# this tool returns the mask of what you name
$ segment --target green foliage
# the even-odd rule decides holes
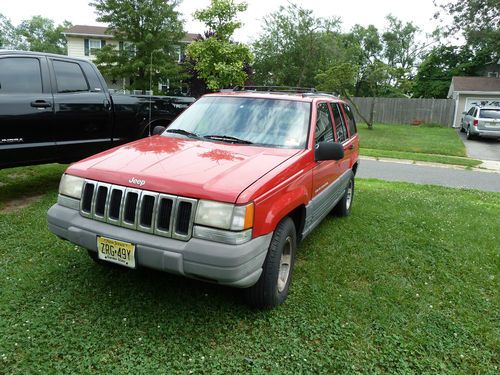
[[[10,20],[2,14],[0,12],[0,48],[9,48],[17,44],[15,40],[16,36],[15,33],[15,29]]]
[[[452,36],[457,33],[462,32],[467,41],[467,44],[477,52],[489,55],[490,61],[498,61],[500,58],[500,2],[497,0],[468,0],[442,1],[436,2],[441,11],[436,13],[435,18],[441,18],[441,12],[446,14],[452,18],[452,24],[444,27],[445,36]]]
[[[176,62],[177,58],[175,49],[184,34],[182,22],[176,9],[178,2],[174,0],[97,0],[92,3],[98,16],[97,20],[108,24],[110,31],[116,40],[124,46],[123,50],[108,44],[97,53],[96,63],[102,72],[107,76],[118,78],[128,77],[132,80],[131,89],[149,89],[150,74],[152,70],[153,87],[161,80],[172,80],[180,78],[180,71]]]
[[[365,374],[493,374],[498,366],[498,323],[500,310],[498,272],[498,238],[500,195],[476,191],[357,179],[352,214],[344,219],[329,217],[299,245],[289,300],[274,311],[254,311],[245,306],[238,290],[144,269],[130,270],[99,266],[89,259],[84,249],[59,239],[47,230],[46,211],[57,200],[57,183],[64,167],[53,165],[29,168],[43,170],[29,178],[23,168],[0,170],[0,202],[6,202],[5,190],[42,186],[46,194],[30,206],[12,213],[0,212],[0,372],[8,374],[38,373],[129,374],[252,374]],[[476,223],[486,223],[478,236]]]
[[[17,27],[16,32],[20,39],[20,45],[16,48],[25,50],[61,54],[66,55],[67,53],[66,39],[62,32],[71,26],[71,22],[66,21],[61,25],[56,26],[52,20],[41,16],[35,16],[28,20],[22,21]]]
[[[253,51],[256,57],[254,65],[255,74],[254,79],[256,84],[279,86],[293,86],[314,87],[316,83],[315,78],[319,67],[324,67],[328,62],[332,62],[344,55],[344,44],[339,33],[340,18],[316,18],[311,10],[305,9],[293,4],[285,7],[281,6],[279,10],[265,17],[263,31],[261,35],[253,45]]]
[[[205,23],[208,28],[207,38],[194,41],[187,48],[187,53],[192,62],[193,69],[199,79],[203,80],[209,89],[215,91],[225,87],[230,87],[244,84],[249,75],[245,70],[246,65],[252,62],[253,56],[246,45],[234,42],[230,39],[235,30],[242,25],[237,19],[237,14],[247,9],[247,3],[236,3],[232,0],[212,0],[209,6],[194,13],[195,19]]]
[[[66,40],[63,34],[64,30],[71,26],[71,22],[65,21],[60,25],[55,25],[54,21],[40,16],[33,16],[31,19],[22,21],[17,27],[13,26],[10,20],[0,13],[0,46],[5,48],[23,50],[43,52],[59,54],[66,54]]]
[[[474,53],[466,46],[459,47],[449,46],[439,46],[432,49],[419,66],[418,71],[413,82],[413,91],[415,97],[433,98],[446,98],[448,93],[449,87],[453,76],[459,76],[476,75],[479,69],[486,61],[480,57],[474,56]]]
[[[238,3],[232,0],[212,0],[210,5],[206,8],[195,11],[194,18],[206,25],[210,31],[215,33],[219,39],[229,40],[235,31],[243,25],[237,18],[238,14],[247,10],[248,5],[246,2]]]

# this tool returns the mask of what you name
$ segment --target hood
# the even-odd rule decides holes
[[[204,141],[162,136],[153,136],[106,151],[74,164],[68,168],[67,173],[99,181],[181,196],[230,202],[236,202],[239,194],[261,177],[302,150],[272,148]]]

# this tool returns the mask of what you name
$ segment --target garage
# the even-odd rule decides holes
[[[492,102],[500,102],[500,77],[453,77],[447,97],[455,100],[454,127],[460,127],[460,122],[464,111],[467,111],[471,106],[476,104],[481,105],[485,105]]]

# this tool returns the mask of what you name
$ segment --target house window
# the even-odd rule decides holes
[[[90,53],[91,55],[95,55],[98,49],[99,51],[102,47],[102,42],[101,40],[93,39],[89,39],[89,45]]]

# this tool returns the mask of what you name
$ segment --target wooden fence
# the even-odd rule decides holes
[[[425,123],[432,123],[453,126],[455,103],[454,99],[424,99],[402,98],[375,98],[374,115],[374,123],[397,124],[409,124],[415,121],[422,121]],[[358,107],[363,116],[368,119],[373,98],[367,97],[355,97],[351,99]],[[358,122],[363,122],[357,113],[353,111]]]

